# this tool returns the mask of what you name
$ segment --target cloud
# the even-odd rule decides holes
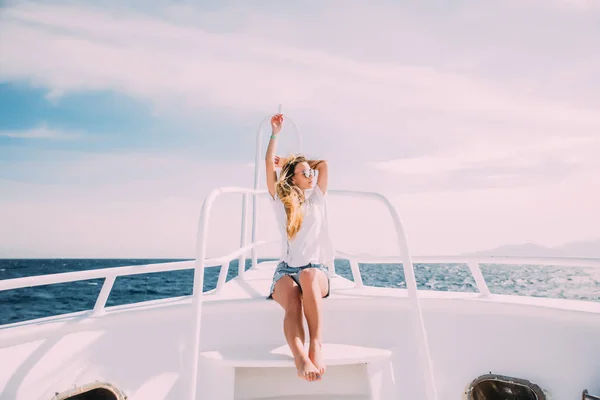
[[[460,190],[487,187],[510,187],[526,185],[536,185],[560,182],[574,173],[593,170],[600,174],[600,166],[597,155],[600,150],[600,138],[596,136],[566,137],[559,136],[539,138],[523,136],[521,143],[516,145],[512,142],[486,141],[474,141],[451,151],[447,150],[440,154],[433,154],[420,157],[405,158],[367,164],[376,170],[388,173],[399,178],[400,185],[411,187],[412,190]]]
[[[12,130],[0,130],[0,137],[4,137],[20,139],[34,139],[57,140],[74,140],[82,137],[81,132],[66,131],[48,128],[44,122],[37,127],[31,129],[18,131]]]
[[[325,131],[337,137],[344,136],[356,143],[356,135],[366,131],[376,136],[396,134],[419,142],[438,136],[442,126],[460,125],[461,121],[474,119],[491,123],[509,120],[512,124],[551,125],[582,129],[600,129],[600,117],[595,111],[565,105],[506,90],[499,84],[430,66],[416,66],[409,63],[390,63],[359,60],[312,48],[293,47],[240,33],[214,33],[200,27],[174,24],[168,20],[130,13],[117,15],[115,10],[100,10],[93,7],[33,5],[14,6],[3,11],[0,32],[0,41],[4,55],[0,63],[0,79],[27,80],[48,88],[54,97],[72,92],[90,90],[116,90],[153,104],[161,110],[194,112],[198,107],[219,110],[225,115],[231,111],[239,118],[266,113],[281,102],[290,109],[297,109],[303,120],[316,120],[319,133]],[[395,126],[399,122],[409,127]]]
[[[421,157],[393,160],[376,163],[372,166],[379,170],[408,175],[433,175],[478,168],[507,167],[524,168],[539,165],[544,159],[555,158],[575,164],[597,164],[597,159],[592,153],[600,150],[600,138],[588,137],[576,137],[572,138],[554,137],[539,141],[523,138],[523,143],[516,145],[498,142],[485,142],[481,141],[468,144],[452,152],[446,152],[441,155],[432,155]]]
[[[540,151],[573,134],[587,136],[600,129],[600,116],[591,106],[593,102],[554,101],[534,87],[505,87],[503,79],[484,78],[474,69],[443,68],[444,63],[420,64],[391,57],[400,54],[416,55],[423,50],[417,43],[424,38],[431,44],[447,43],[454,50],[466,44],[475,55],[494,47],[495,62],[507,55],[506,45],[524,47],[509,37],[487,37],[477,42],[461,40],[462,36],[442,37],[436,26],[420,27],[397,10],[411,12],[421,19],[433,18],[439,10],[429,10],[425,18],[417,5],[398,9],[377,7],[367,10],[357,5],[338,15],[349,26],[339,29],[350,35],[361,18],[378,18],[378,28],[370,32],[361,32],[359,46],[369,57],[349,53],[347,44],[337,42],[329,24],[322,24],[332,15],[332,7],[322,6],[314,13],[300,12],[298,22],[285,20],[286,8],[267,10],[248,9],[241,5],[206,10],[189,5],[160,8],[167,16],[117,8],[31,3],[4,9],[0,17],[0,44],[6,56],[0,59],[0,79],[26,80],[47,88],[53,101],[72,92],[113,89],[154,105],[158,112],[197,114],[197,109],[210,110],[224,121],[234,119],[249,121],[274,109],[279,102],[302,124],[307,151],[327,158],[345,157],[348,162],[373,160],[379,170],[415,175],[436,172],[453,173],[472,171],[480,181],[493,172],[495,182],[528,169],[536,179],[546,164],[565,173],[578,164],[569,153],[544,155]],[[299,40],[308,35],[296,34],[307,17],[316,19],[320,40]],[[398,43],[402,50],[373,39],[386,32],[398,34],[396,15],[404,21]],[[455,18],[445,19],[454,34],[459,21],[473,19],[466,7],[451,8]],[[562,60],[551,64],[563,67],[562,83],[575,84],[575,72],[583,70]],[[479,6],[488,22],[492,8]],[[372,49],[391,58],[371,57]],[[531,39],[519,24],[523,40]],[[278,37],[268,32],[274,22]],[[578,146],[571,154],[586,150],[585,146]],[[533,72],[520,68],[525,77]],[[539,56],[540,45],[532,53]]]

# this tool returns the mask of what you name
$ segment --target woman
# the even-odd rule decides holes
[[[307,160],[302,154],[285,159],[275,155],[278,135],[282,129],[283,117],[280,113],[271,118],[272,132],[266,154],[266,172],[267,186],[272,199],[277,221],[280,228],[284,245],[282,258],[275,271],[269,298],[273,299],[282,306],[285,312],[284,323],[284,334],[293,355],[299,376],[309,381],[319,380],[325,371],[321,353],[322,331],[321,300],[329,295],[330,285],[330,278],[327,266],[333,262],[333,250],[328,232],[325,195],[327,191],[328,171],[327,161],[321,160]],[[303,317],[306,317],[309,333],[309,349],[307,354],[304,349],[305,337]],[[316,185],[308,198],[304,192],[313,188],[315,169],[318,173]],[[282,168],[278,179],[276,172],[276,168]]]

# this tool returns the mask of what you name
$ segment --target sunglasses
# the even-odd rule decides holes
[[[310,178],[310,177],[314,176],[314,172],[316,172],[312,169],[305,169],[307,170],[300,171],[306,178]]]

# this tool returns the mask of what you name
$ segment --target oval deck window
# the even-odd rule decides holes
[[[56,394],[52,400],[125,400],[128,398],[122,392],[111,384],[99,382],[88,384],[68,391]]]
[[[539,386],[527,380],[505,376],[492,374],[488,374],[479,377],[472,382],[467,390],[467,400],[548,400]]]

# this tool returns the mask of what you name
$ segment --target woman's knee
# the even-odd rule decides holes
[[[317,269],[313,268],[309,268],[300,272],[299,276],[299,280],[302,286],[311,285],[317,282],[318,280],[318,275],[319,271]]]
[[[327,275],[322,271],[315,268],[310,268],[302,271],[299,275],[299,281],[302,291],[308,292],[321,293],[321,296],[325,296],[329,290],[328,287],[329,283],[328,282]]]

